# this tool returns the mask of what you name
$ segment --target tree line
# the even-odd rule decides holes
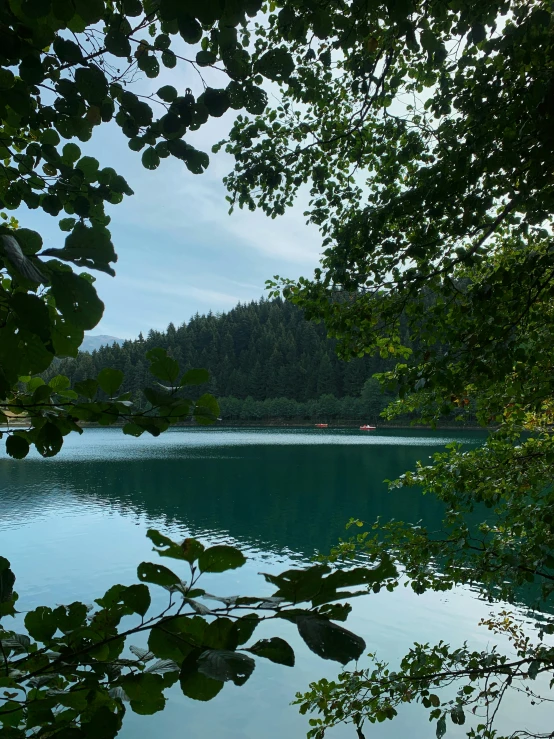
[[[76,358],[62,360],[54,370],[67,376],[73,385],[95,376],[104,368],[121,370],[125,374],[121,392],[132,392],[135,400],[142,401],[142,389],[152,381],[144,354],[155,347],[162,347],[186,370],[197,367],[209,369],[211,381],[203,388],[219,397],[223,418],[251,420],[274,417],[295,418],[376,418],[393,395],[383,396],[373,374],[385,371],[390,363],[377,357],[356,358],[349,362],[339,361],[335,351],[335,341],[326,337],[325,326],[306,321],[302,309],[279,299],[269,301],[262,299],[239,305],[226,313],[193,316],[189,322],[176,326],[171,322],[166,331],[151,330],[136,339],[106,346],[92,352],[80,352]]]
[[[327,337],[325,326],[306,320],[302,308],[278,298],[272,300],[262,299],[238,305],[226,313],[197,314],[177,327],[171,322],[165,331],[150,330],[136,339],[105,346],[91,352],[80,351],[76,358],[63,359],[43,377],[48,381],[53,374],[60,373],[70,379],[72,386],[97,375],[106,368],[123,372],[122,394],[130,392],[139,409],[148,406],[143,389],[153,381],[145,354],[160,346],[186,370],[202,367],[210,371],[210,381],[198,387],[197,393],[209,392],[218,397],[222,420],[263,422],[273,419],[288,421],[382,421],[381,412],[398,397],[394,391],[383,391],[374,375],[390,370],[392,362],[377,355],[354,358],[347,363],[337,357],[335,340]],[[472,411],[465,412],[465,423],[476,423]],[[408,422],[414,414],[406,413],[398,422]]]

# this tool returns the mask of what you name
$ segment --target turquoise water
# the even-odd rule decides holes
[[[258,575],[308,563],[317,551],[326,551],[345,533],[344,525],[351,516],[370,522],[378,516],[439,524],[442,506],[414,490],[389,494],[382,480],[397,476],[454,439],[475,446],[484,436],[471,432],[424,432],[389,430],[367,433],[350,430],[280,429],[240,429],[177,429],[158,437],[128,438],[115,429],[87,429],[81,438],[69,437],[60,456],[46,461],[35,455],[19,462],[0,456],[0,553],[12,562],[22,609],[80,600],[91,602],[115,582],[135,583],[138,562],[157,558],[144,534],[152,526],[174,537],[194,536],[207,543],[231,543],[240,547],[249,559],[242,569],[211,577],[209,590],[224,594],[271,594],[272,588]],[[194,703],[174,689],[164,713],[140,718],[128,712],[121,735],[126,739],[159,736],[216,737],[222,739],[304,737],[308,723],[290,703],[297,691],[307,689],[310,680],[337,675],[339,667],[312,654],[298,639],[293,626],[284,622],[260,627],[255,638],[278,634],[291,641],[297,653],[297,666],[291,669],[260,660],[251,679],[241,688],[229,684],[210,704]],[[468,589],[418,596],[402,587],[390,594],[371,595],[357,601],[346,625],[365,639],[369,650],[394,663],[414,642],[445,640],[460,643],[466,639],[479,648],[492,644],[490,632],[476,624],[491,608]],[[434,736],[434,725],[428,723],[425,709],[410,706],[396,720],[367,732],[367,736],[424,738]],[[514,700],[505,709],[498,728],[521,715],[525,705]],[[525,724],[528,729],[552,710],[541,706]],[[341,727],[329,733],[330,737],[355,737],[352,727]],[[448,736],[463,736],[461,728],[449,727]]]

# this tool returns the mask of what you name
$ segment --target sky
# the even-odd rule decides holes
[[[81,152],[98,157],[101,167],[111,166],[124,176],[135,193],[116,206],[107,206],[113,222],[109,226],[118,257],[115,278],[95,272],[97,290],[105,305],[103,320],[90,334],[106,334],[120,338],[134,338],[152,328],[162,330],[171,322],[178,326],[197,313],[228,311],[238,303],[258,299],[264,294],[266,280],[277,274],[286,277],[311,276],[320,258],[321,238],[315,226],[306,226],[303,214],[306,203],[299,202],[283,216],[272,220],[259,211],[237,211],[229,216],[222,179],[233,167],[233,159],[224,153],[211,154],[211,146],[224,137],[230,129],[235,112],[230,111],[220,119],[211,119],[199,131],[186,134],[185,141],[210,154],[210,166],[203,175],[192,175],[182,162],[172,157],[163,160],[156,171],[148,171],[141,166],[141,154],[129,150],[126,138],[116,124],[103,124],[95,128],[90,142],[79,144]],[[142,79],[132,87],[133,91],[148,94],[168,83],[181,90],[189,86],[197,96],[203,89],[193,69],[164,70],[156,80]],[[21,225],[41,231],[46,247],[62,247],[66,235],[57,226],[59,220],[37,210],[17,213]],[[214,86],[226,86],[225,79],[213,80]]]

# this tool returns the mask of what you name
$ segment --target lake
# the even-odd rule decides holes
[[[141,561],[158,559],[144,533],[151,526],[175,538],[193,536],[206,543],[230,543],[240,547],[249,559],[242,569],[209,577],[218,594],[270,594],[274,590],[259,574],[307,564],[317,551],[327,551],[345,533],[345,524],[352,516],[370,522],[378,516],[439,524],[442,505],[412,489],[389,494],[383,480],[396,477],[454,439],[473,446],[485,437],[477,432],[381,430],[368,433],[355,430],[186,428],[172,430],[158,438],[129,438],[116,429],[86,429],[82,437],[69,436],[59,457],[45,460],[36,455],[19,462],[0,455],[0,554],[11,560],[22,610],[80,600],[91,602],[115,582],[136,583],[136,567]],[[169,736],[268,739],[306,736],[307,722],[289,702],[314,679],[336,676],[341,666],[317,658],[300,642],[293,626],[283,622],[259,627],[256,638],[279,634],[291,642],[297,654],[297,666],[292,669],[259,660],[252,678],[241,688],[229,684],[208,704],[194,703],[174,688],[164,713],[139,718],[128,710],[120,736],[124,739]],[[482,648],[493,643],[490,632],[476,624],[492,610],[469,589],[419,596],[401,586],[394,592],[358,598],[346,625],[366,640],[368,650],[394,663],[414,642],[461,641]],[[410,705],[395,721],[367,730],[367,736],[422,739],[435,735],[423,708]],[[505,706],[497,728],[505,728],[526,709],[517,698]],[[553,711],[544,705],[523,723],[530,730]],[[352,727],[339,727],[329,737],[356,737]],[[448,726],[448,736],[464,736],[463,727]]]

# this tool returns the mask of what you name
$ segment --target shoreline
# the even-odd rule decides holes
[[[182,422],[174,425],[169,428],[199,428],[207,430],[221,428],[283,428],[316,429],[320,431],[352,429],[353,430],[360,430],[361,421],[355,422],[340,421],[330,424],[324,428],[319,427],[313,422],[257,421],[248,421],[235,420],[217,422],[212,425],[200,426],[194,422]],[[493,429],[479,426],[445,425],[438,425],[434,427],[429,425],[376,423],[375,431],[396,429],[401,430],[450,431],[489,431]],[[122,428],[124,424],[118,423],[108,426],[90,422],[81,422],[77,424],[82,428]],[[24,421],[10,421],[9,428],[19,429],[28,427]],[[1,430],[7,430],[4,426]]]

